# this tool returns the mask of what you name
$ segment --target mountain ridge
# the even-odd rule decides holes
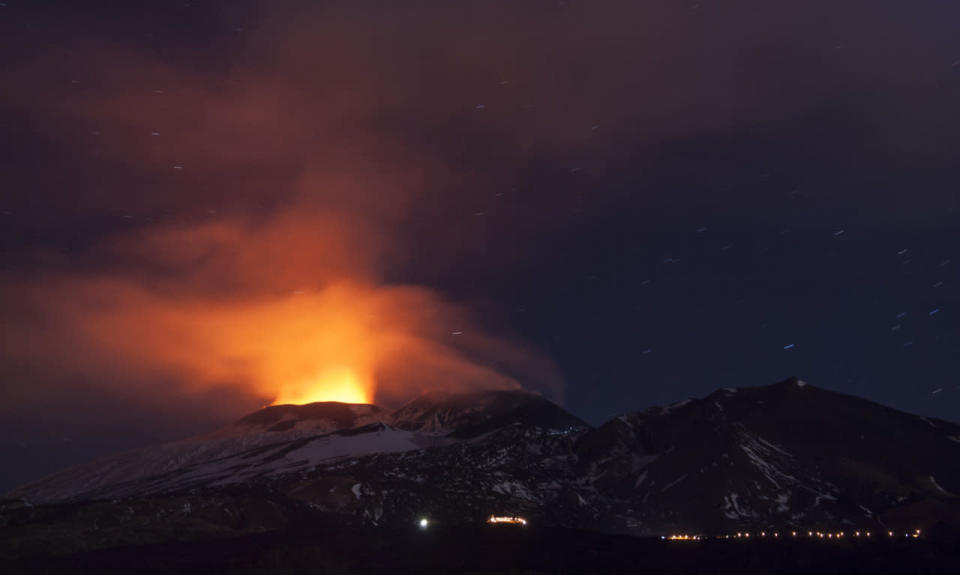
[[[960,424],[909,414],[854,396],[839,394],[792,378],[766,386],[719,389],[703,397],[619,415],[594,429],[538,395],[511,392],[475,397],[440,394],[414,400],[395,411],[392,422],[376,421],[333,431],[293,428],[219,440],[191,441],[198,451],[153,473],[123,477],[124,466],[114,461],[98,472],[95,465],[57,474],[52,485],[38,482],[0,502],[0,520],[19,521],[30,531],[32,507],[65,510],[70,519],[57,519],[73,535],[91,529],[81,510],[95,508],[121,525],[143,520],[145,533],[180,537],[176,527],[191,519],[211,501],[222,501],[246,518],[243,523],[217,514],[202,525],[216,533],[273,529],[299,516],[383,526],[407,526],[425,515],[444,524],[477,524],[492,514],[522,515],[539,524],[642,535],[682,532],[727,533],[742,529],[862,529],[886,531],[887,527],[960,530],[960,472],[953,463],[960,458]],[[378,409],[342,405],[292,408],[325,421],[330,411],[353,413],[348,423],[385,416]],[[262,430],[288,419],[291,409],[275,405],[240,419]],[[134,504],[159,509],[153,518],[131,517],[122,510]]]

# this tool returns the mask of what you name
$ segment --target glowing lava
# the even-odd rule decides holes
[[[325,401],[333,401],[345,403],[360,404],[372,403],[372,398],[369,391],[373,388],[369,381],[365,381],[354,371],[348,368],[338,367],[325,368],[315,380],[307,381],[297,385],[287,385],[280,392],[274,401],[272,405],[287,404],[302,404]]]

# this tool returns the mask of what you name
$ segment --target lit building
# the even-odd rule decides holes
[[[496,516],[492,515],[488,518],[487,523],[492,524],[504,524],[527,525],[527,520],[521,517],[517,516]]]

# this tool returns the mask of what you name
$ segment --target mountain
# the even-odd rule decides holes
[[[228,427],[197,437],[128,451],[98,459],[90,463],[72,467],[13,490],[6,495],[16,498],[23,498],[34,503],[46,503],[80,498],[87,499],[105,498],[134,491],[139,481],[151,478],[170,477],[191,466],[218,465],[236,455],[331,432],[379,422],[390,413],[375,405],[353,405],[334,402],[323,402],[304,405],[281,405],[268,407],[242,418]]]
[[[792,379],[771,386],[720,389],[709,396],[619,416],[595,429],[540,396],[522,391],[491,391],[468,394],[429,393],[392,412],[375,406],[328,403],[267,407],[207,436],[126,453],[70,469],[12,491],[0,505],[0,548],[26,553],[55,544],[62,551],[130,543],[232,536],[305,524],[408,526],[424,515],[440,525],[480,524],[491,514],[523,515],[535,524],[644,535],[677,532],[725,533],[748,530],[960,528],[960,465],[960,425],[903,413],[866,400],[825,390]]]
[[[196,438],[129,451],[68,469],[11,491],[6,497],[23,499],[34,503],[126,497],[210,486],[221,486],[253,481],[311,468],[322,462],[379,453],[415,450],[445,445],[509,425],[555,429],[587,424],[537,394],[515,390],[493,390],[465,394],[427,393],[393,412],[375,405],[322,402],[300,405],[269,406],[244,417],[227,427]]]
[[[488,391],[454,394],[442,392],[432,392],[422,395],[393,413],[390,421],[393,426],[402,429],[434,432],[448,430],[456,438],[470,438],[513,424],[551,429],[560,429],[568,427],[587,427],[586,423],[541,396],[521,390]]]
[[[302,405],[272,405],[244,417],[227,427],[201,437],[201,439],[221,439],[262,434],[297,431],[306,432],[329,432],[387,421],[390,417],[390,412],[379,406],[367,404],[349,404],[338,402],[318,402]]]
[[[945,502],[955,503],[960,492],[960,428],[957,424],[903,413],[863,399],[817,388],[795,378],[770,386],[719,390],[702,399],[689,400],[616,418],[583,437],[576,446],[581,474],[602,492],[624,503],[634,524],[663,530],[729,532],[741,529],[773,529],[860,526],[866,529],[908,523],[912,514],[930,524],[929,510]]]

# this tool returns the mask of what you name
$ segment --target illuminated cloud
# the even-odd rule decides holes
[[[177,384],[170,392],[222,387],[269,402],[303,402],[329,400],[367,403],[382,398],[393,404],[430,389],[518,388],[522,382],[556,397],[560,378],[550,362],[512,342],[488,335],[472,321],[468,313],[424,287],[380,285],[371,271],[368,245],[334,213],[310,212],[299,206],[258,222],[221,221],[189,226],[161,226],[139,230],[131,236],[120,236],[102,250],[138,264],[122,271],[67,275],[48,274],[40,282],[28,282],[7,293],[25,303],[31,320],[17,322],[21,338],[5,347],[4,360],[25,362],[49,381],[66,380],[72,375],[120,381],[126,392],[137,394],[136,383],[163,375]]]

